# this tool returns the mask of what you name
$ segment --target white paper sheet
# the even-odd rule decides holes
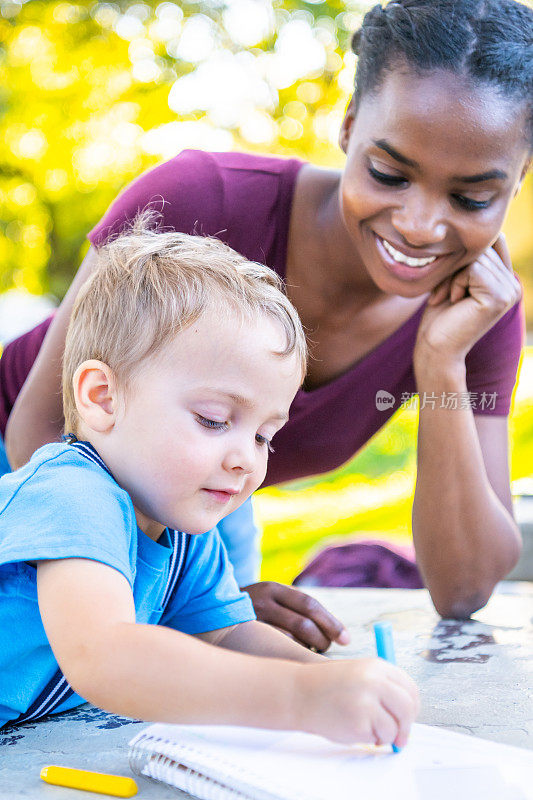
[[[408,747],[394,755],[389,748],[347,747],[336,745],[320,737],[305,734],[216,726],[178,726],[154,725],[148,732],[177,744],[176,752],[185,744],[196,769],[218,773],[218,778],[242,790],[246,784],[252,783],[269,794],[287,800],[427,800],[533,800],[533,752],[423,725],[414,725]],[[252,797],[264,797],[263,792],[257,791]]]

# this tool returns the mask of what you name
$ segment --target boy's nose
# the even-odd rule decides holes
[[[257,446],[254,441],[251,446],[246,442],[242,442],[235,445],[227,451],[224,460],[224,468],[228,470],[238,470],[243,473],[248,474],[252,473],[255,469],[256,465],[256,454],[255,450]]]

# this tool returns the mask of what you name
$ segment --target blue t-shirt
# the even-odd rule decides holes
[[[256,619],[249,596],[239,590],[225,549],[216,530],[200,535],[180,534],[183,563],[178,581],[166,609],[162,608],[174,553],[171,536],[167,529],[156,543],[138,528],[131,499],[106,470],[68,444],[50,444],[41,448],[23,468],[0,478],[0,726],[27,710],[58,668],[43,627],[37,601],[36,568],[27,562],[49,559],[84,558],[99,561],[116,569],[128,580],[133,592],[137,623],[163,624],[190,635]],[[61,712],[85,701],[75,694],[55,710]]]

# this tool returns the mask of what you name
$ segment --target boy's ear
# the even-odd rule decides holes
[[[117,404],[116,380],[113,372],[109,366],[100,361],[92,359],[84,362],[77,368],[73,378],[73,387],[75,400],[78,413],[83,422],[93,431],[104,433],[112,429],[115,423]]]

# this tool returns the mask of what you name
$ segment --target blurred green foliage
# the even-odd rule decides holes
[[[262,578],[290,583],[316,553],[328,545],[358,540],[383,540],[402,545],[411,545],[411,515],[416,476],[416,446],[418,411],[403,406],[354,459],[335,471],[299,482],[262,490],[254,496],[254,508],[263,529],[262,552]],[[511,478],[514,482],[529,478],[528,485],[533,488],[533,471],[531,457],[533,450],[533,347],[527,347],[524,352],[521,375],[510,419]]]
[[[190,0],[180,3],[83,0],[79,3],[33,0],[0,0],[0,292],[14,286],[63,297],[86,246],[86,235],[121,189],[143,170],[189,146],[217,149],[242,149],[302,156],[323,165],[340,166],[343,157],[336,144],[337,132],[352,88],[355,58],[349,50],[349,37],[373,2],[298,0]],[[531,182],[511,217],[510,234],[517,266],[526,281],[530,281],[533,244],[530,222],[533,200]]]
[[[180,143],[191,146],[214,145],[214,149],[244,148],[307,155],[323,162],[338,157],[327,130],[340,119],[349,90],[343,60],[349,29],[356,26],[361,16],[359,2],[347,9],[342,2],[311,4],[293,1],[255,4],[267,13],[262,27],[250,30],[250,2],[239,6],[245,29],[229,16],[225,3],[212,0],[176,4],[156,2],[53,2],[0,0],[0,291],[16,286],[63,297],[83,252],[86,235],[122,187],[145,169],[180,149]],[[235,76],[254,72],[259,98],[247,98],[242,119],[220,119],[220,110],[185,107],[177,112],[169,106],[169,93],[181,77],[204,71],[208,61],[230,65]],[[261,72],[276,70],[275,62],[259,64],[260,56],[276,55],[276,39],[290,21],[314,27],[308,42],[317,42],[325,62],[288,86],[271,75],[261,82]],[[260,38],[250,46],[235,40],[236,35],[249,40]],[[209,132],[226,132],[226,137],[209,136]],[[347,59],[352,76],[353,56]]]

